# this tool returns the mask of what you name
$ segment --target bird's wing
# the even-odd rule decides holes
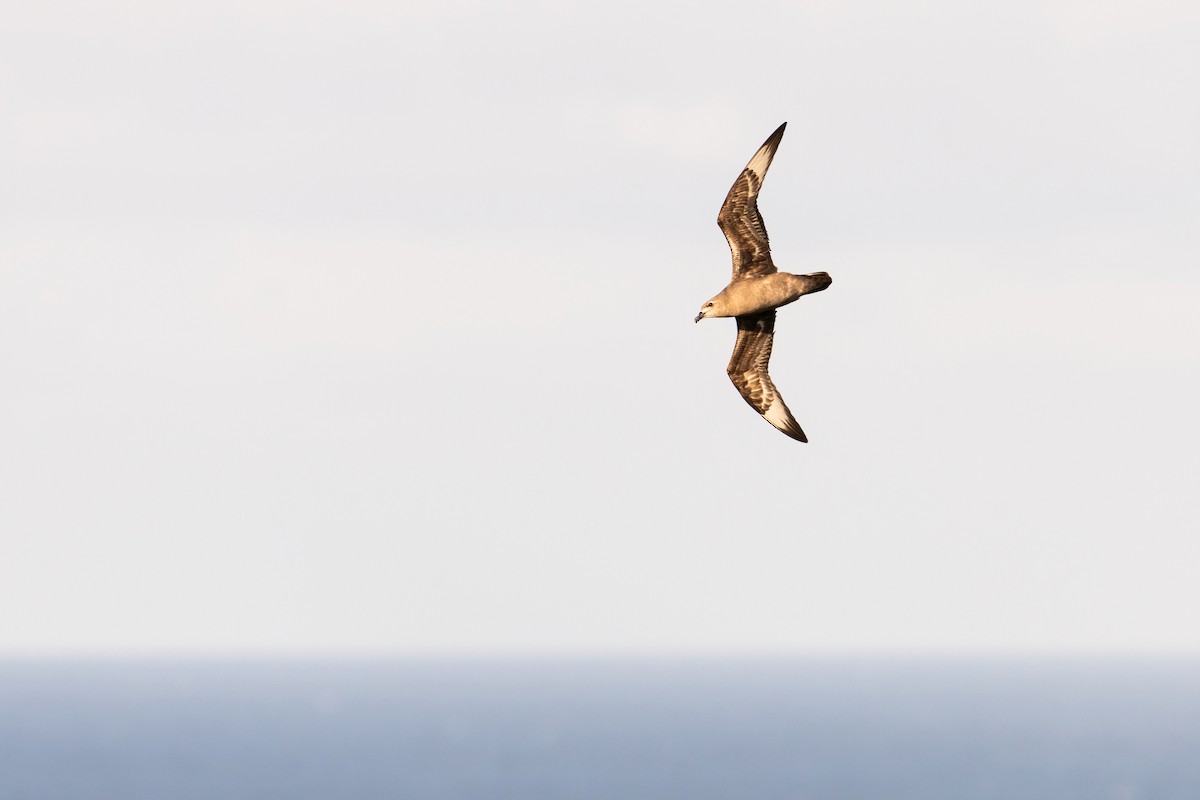
[[[728,240],[733,259],[733,279],[770,274],[777,271],[771,258],[766,228],[757,207],[757,197],[763,181],[786,128],[786,121],[767,140],[758,150],[732,186],[718,215],[718,224]]]
[[[729,377],[744,399],[770,423],[790,437],[802,442],[808,441],[803,431],[788,408],[769,376],[768,365],[773,343],[775,311],[771,310],[756,314],[736,317],[738,333],[732,357],[727,368]]]

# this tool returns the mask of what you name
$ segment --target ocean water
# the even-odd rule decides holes
[[[388,661],[0,662],[0,800],[130,800],[367,798],[453,800],[638,800],[745,798],[791,800],[1195,800],[1200,797],[1200,660],[1146,661],[829,660],[462,660]]]

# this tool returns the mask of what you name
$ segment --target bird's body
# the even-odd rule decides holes
[[[718,223],[729,243],[733,260],[733,277],[728,286],[704,305],[695,321],[710,317],[736,317],[739,334],[726,372],[744,399],[773,425],[794,439],[807,443],[807,438],[767,374],[774,333],[775,309],[793,302],[803,295],[823,290],[831,284],[831,278],[824,272],[800,275],[779,272],[772,261],[766,229],[757,207],[757,194],[786,128],[784,122],[758,150],[732,186],[718,216]]]
[[[814,288],[814,277],[810,275],[795,275],[787,273],[776,272],[767,275],[736,279],[712,299],[713,307],[701,317],[735,317],[759,313],[784,306],[811,292],[818,291],[824,287]]]

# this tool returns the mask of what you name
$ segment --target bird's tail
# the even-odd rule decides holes
[[[821,272],[798,276],[805,281],[802,293],[807,294],[818,292],[823,290],[831,285],[832,280],[828,273]]]

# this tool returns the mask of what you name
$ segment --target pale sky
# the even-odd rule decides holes
[[[0,654],[570,652],[1121,652],[1200,651],[1200,13],[1193,2],[758,2],[432,3],[133,1],[11,5],[0,35]],[[759,200],[779,267],[790,272],[830,271],[833,286],[780,311],[771,373],[812,442],[792,442],[748,409],[723,372],[735,338],[733,321],[691,322],[699,306],[729,280],[729,253],[714,219],[725,192],[759,144],[785,119],[790,125]]]

